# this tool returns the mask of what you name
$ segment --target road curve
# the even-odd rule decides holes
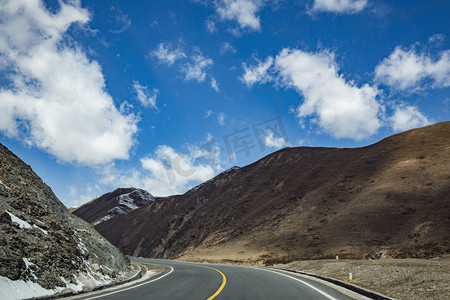
[[[192,263],[166,260],[137,258],[131,258],[132,262],[163,266],[168,269],[158,276],[125,289],[112,292],[105,291],[94,296],[86,295],[83,299],[204,299],[212,300],[229,299],[309,299],[313,300],[355,299],[336,290],[329,286],[316,281],[281,272],[259,268],[240,266]]]

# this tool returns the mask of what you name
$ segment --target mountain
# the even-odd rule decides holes
[[[229,170],[184,194],[158,199],[149,205],[98,224],[94,228],[125,253],[137,256],[167,258],[180,258],[185,260],[235,262],[267,264],[306,259],[342,258],[431,257],[450,252],[450,122],[444,122],[394,135],[367,147],[349,149],[300,147],[283,149],[271,154],[248,166]]]
[[[32,169],[0,143],[0,299],[7,299],[28,298],[54,294],[56,292],[64,292],[88,290],[96,286],[127,277],[132,270],[128,259],[82,219],[70,214],[67,209],[57,198],[49,187],[34,173]]]
[[[103,195],[95,199],[72,211],[73,214],[78,216],[93,225],[97,225],[103,222],[119,215],[128,213],[140,207],[146,206],[154,201],[155,199],[150,193],[144,190],[135,188],[119,188],[114,191]]]

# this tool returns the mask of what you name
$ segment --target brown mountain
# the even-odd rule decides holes
[[[95,228],[116,246],[126,253],[139,256],[196,260],[247,262],[272,262],[305,259],[331,258],[337,255],[348,258],[411,257],[429,257],[450,252],[450,147],[450,121],[397,134],[370,146],[352,149],[320,148],[285,148],[243,168],[233,168],[182,195],[158,199],[149,205],[98,224]]]

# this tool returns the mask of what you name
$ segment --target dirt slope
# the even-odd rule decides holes
[[[179,257],[192,260],[230,261],[252,263],[266,263],[283,262],[306,259],[332,258],[338,254],[341,258],[418,257],[427,257],[450,252],[450,151],[450,121],[394,135],[368,147],[353,149],[315,148],[284,148],[244,168],[234,168],[217,176],[212,180],[182,195],[159,199],[145,207],[99,224],[95,228],[109,240],[127,254],[150,257],[174,258]]]

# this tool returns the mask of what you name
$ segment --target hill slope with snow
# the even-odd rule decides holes
[[[89,224],[77,217],[70,214],[67,209],[57,198],[49,187],[34,173],[32,169],[0,143],[0,299],[8,299],[29,298],[61,292],[88,290],[96,286],[115,281],[130,275],[131,269],[128,259],[92,228]]]

